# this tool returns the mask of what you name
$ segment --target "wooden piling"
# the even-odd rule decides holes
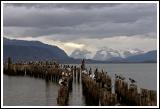
[[[102,88],[100,91],[100,102],[102,106],[112,106],[116,104],[117,102],[117,94],[114,94],[109,91],[105,90],[107,89]]]
[[[60,86],[60,88],[58,92],[57,103],[58,104],[62,106],[67,105],[68,101],[69,92],[68,91],[68,87],[66,86]]]

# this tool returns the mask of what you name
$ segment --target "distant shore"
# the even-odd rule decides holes
[[[116,62],[118,63],[85,63],[88,64],[157,64],[157,62],[129,62],[131,63],[127,62],[126,63],[124,62],[118,62],[120,63]],[[61,63],[64,64],[81,64],[79,63]]]
[[[143,63],[138,63],[134,62],[136,63],[132,62],[130,63],[85,63],[88,64],[157,64],[157,62],[152,62],[148,63],[142,62]]]

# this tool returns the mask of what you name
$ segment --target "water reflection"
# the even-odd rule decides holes
[[[72,88],[72,92],[70,93],[69,100],[69,105],[78,106],[84,106],[85,104],[84,97],[82,93],[82,89],[81,76],[81,72],[80,75],[80,79],[78,82],[78,73],[73,72],[73,79]]]

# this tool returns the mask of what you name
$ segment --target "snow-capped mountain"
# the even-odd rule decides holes
[[[121,56],[124,58],[126,58],[130,56],[132,56],[144,53],[145,52],[137,48],[133,49],[130,49],[123,51]]]
[[[88,59],[89,56],[91,52],[85,49],[81,50],[79,49],[77,49],[73,51],[70,56],[76,59],[85,58],[83,59]]]
[[[136,48],[134,49],[130,49],[122,51],[123,50],[116,50],[111,48],[103,47],[103,48],[97,51],[93,58],[95,60],[104,60],[102,61],[107,60],[113,60],[111,59],[116,60],[114,59],[118,60],[129,57],[130,56],[132,56],[144,53],[145,52],[141,50]]]
[[[97,51],[93,58],[95,60],[101,60],[102,61],[107,60],[114,57],[121,57],[121,55],[119,51],[117,50],[115,50],[111,48],[103,47],[103,48]]]
[[[95,54],[92,54],[92,52],[88,50],[84,49],[81,50],[79,49],[74,50],[70,56],[76,59],[84,58],[87,59],[91,59],[101,61],[120,61],[127,58],[131,56],[140,55],[138,54],[142,54],[145,52],[141,50],[136,48],[135,49],[119,50],[117,50],[112,48],[104,47],[102,48],[98,50],[97,50]]]

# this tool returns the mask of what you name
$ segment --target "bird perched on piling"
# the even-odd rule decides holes
[[[103,68],[101,73],[104,73]]]
[[[96,68],[95,72],[98,72],[98,69]]]
[[[66,73],[62,72],[62,76],[63,75]]]
[[[126,78],[121,75],[119,75],[115,74],[115,77],[116,79],[125,80],[125,79]]]
[[[66,72],[65,74],[66,78],[68,75]]]
[[[119,77],[116,73],[115,75],[115,78],[118,79],[119,79]]]
[[[107,71],[106,74],[108,73]]]
[[[71,68],[68,67],[67,70],[70,71],[71,71]]]
[[[67,84],[67,80],[65,79],[60,79],[59,81],[59,85],[62,86],[66,86]]]
[[[130,78],[129,79],[132,84],[135,83],[137,82],[133,79],[131,78]]]
[[[59,85],[63,86],[62,85],[63,80],[61,78],[59,81]]]
[[[82,60],[81,69],[84,70],[85,68],[85,60],[84,59]]]
[[[119,79],[124,80],[126,78],[124,76],[120,75],[119,74]]]
[[[89,73],[85,70],[82,70],[82,73],[87,74]]]
[[[92,73],[92,69],[90,67],[89,74],[90,76]]]
[[[95,74],[93,73],[89,75],[91,79],[93,79],[94,81],[95,77]]]

